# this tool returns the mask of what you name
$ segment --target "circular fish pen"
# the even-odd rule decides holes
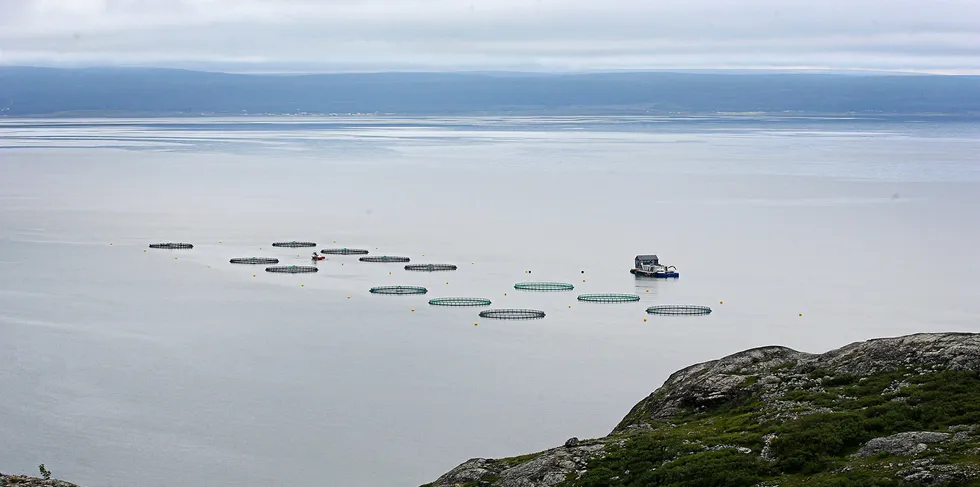
[[[381,286],[377,287],[371,287],[370,292],[374,294],[399,295],[420,295],[425,294],[429,291],[426,288],[417,286]]]
[[[650,314],[665,315],[706,315],[711,313],[712,311],[710,307],[698,305],[655,305],[647,308],[646,312]]]
[[[317,245],[313,242],[289,241],[291,242],[276,242],[272,243],[273,247],[298,248],[309,247],[314,247]]]
[[[387,263],[405,263],[410,262],[411,259],[407,257],[393,256],[375,256],[373,257],[362,257],[358,260],[362,262]]]
[[[411,265],[406,265],[403,269],[410,271],[432,272],[441,271],[453,271],[457,270],[458,266],[451,264],[415,264]]]
[[[514,289],[529,291],[540,291],[544,292],[553,291],[571,291],[575,287],[571,284],[556,282],[522,282],[514,285]]]
[[[148,248],[155,249],[167,249],[174,250],[189,249],[193,249],[193,244],[187,243],[174,243],[160,243],[150,244]]]
[[[248,264],[252,265],[263,264],[275,264],[279,263],[279,259],[275,258],[255,257],[249,257],[247,258],[234,258],[230,259],[230,263],[235,264]]]
[[[323,254],[336,255],[365,255],[369,254],[369,251],[365,249],[356,249],[341,248],[337,249],[323,249],[319,252]]]
[[[491,303],[490,299],[466,297],[444,297],[442,298],[436,298],[429,300],[428,304],[436,306],[468,307],[469,306],[489,306]]]
[[[636,302],[640,300],[639,296],[635,294],[603,293],[598,294],[583,294],[578,296],[578,301],[600,303],[617,303]]]
[[[545,312],[539,310],[527,309],[493,309],[479,312],[481,318],[499,319],[506,320],[519,320],[540,319],[546,317]]]
[[[314,273],[320,270],[316,267],[310,266],[277,266],[273,267],[268,267],[264,270],[267,272],[276,273],[286,273],[290,274],[307,273]]]

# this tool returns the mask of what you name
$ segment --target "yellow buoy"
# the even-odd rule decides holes
[[[584,278],[582,282],[585,283],[586,281]]]
[[[347,296],[347,299],[351,299],[351,296]]]
[[[478,323],[476,322],[474,322],[474,326],[478,326]]]
[[[471,262],[471,265],[475,264],[475,262]]]
[[[412,307],[411,312],[415,312],[415,309],[413,308]]]
[[[253,278],[257,277],[256,276],[256,274],[253,274]]]
[[[648,289],[644,291],[647,293],[649,293],[649,289]]]
[[[220,244],[223,242],[221,241],[217,242]]]
[[[724,304],[724,301],[722,300],[718,302],[720,303],[718,304]]]
[[[144,251],[143,249],[144,253],[145,253],[148,251],[144,249]]]
[[[646,318],[644,318],[643,321],[646,322],[649,320]]]
[[[799,316],[801,317],[804,315],[801,313],[799,313]]]
[[[335,240],[333,240],[333,243],[337,243],[337,241]]]
[[[207,268],[211,268],[210,264],[209,266],[208,264]]]
[[[444,283],[447,285],[450,283],[448,282]]]
[[[569,310],[572,306],[570,305],[568,305]]]
[[[304,284],[300,284],[301,288],[302,287],[306,286]]]

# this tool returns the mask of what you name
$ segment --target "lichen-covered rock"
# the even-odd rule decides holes
[[[618,427],[617,431],[623,430],[643,420],[669,419],[688,409],[695,409],[731,399],[736,396],[747,393],[747,389],[742,387],[753,376],[765,370],[770,370],[781,365],[806,359],[811,356],[785,347],[772,346],[753,349],[742,352],[717,360],[691,366],[674,373],[667,380],[662,387],[636,405]]]
[[[458,487],[466,485],[480,485],[483,481],[501,487],[552,487],[565,480],[567,476],[585,469],[588,462],[604,453],[605,444],[600,442],[580,442],[574,446],[554,448],[528,458],[523,461],[504,460],[494,460],[479,458],[469,460],[437,479],[429,487]]]
[[[448,472],[439,478],[432,486],[457,486],[472,483],[491,478],[496,478],[499,471],[498,462],[489,459],[479,458],[475,458],[467,461]]]
[[[565,480],[568,475],[585,468],[589,460],[596,456],[601,455],[604,448],[604,444],[596,444],[567,448],[563,447],[547,451],[531,460],[500,472],[499,487],[552,487]]]
[[[0,487],[80,487],[71,483],[54,479],[45,479],[20,475],[9,475],[0,473]]]
[[[937,432],[904,432],[884,437],[874,438],[866,443],[855,455],[861,457],[870,456],[883,453],[899,456],[913,456],[927,450],[928,444],[941,442],[950,438],[950,434]]]

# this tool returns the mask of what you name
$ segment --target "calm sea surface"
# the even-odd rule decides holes
[[[0,121],[0,471],[33,473],[42,462],[58,476],[91,487],[334,485],[349,487],[417,486],[471,457],[515,455],[609,432],[627,411],[680,367],[771,343],[817,353],[858,340],[918,332],[980,331],[980,124],[937,120],[652,118],[244,119]],[[306,264],[311,249],[272,249],[277,240],[312,240],[318,247],[360,247],[425,263],[455,263],[458,272],[410,274],[397,264],[370,264],[332,255],[315,275],[276,275],[227,263],[231,257],[276,256],[287,264]],[[494,321],[477,318],[477,310],[430,307],[425,301],[436,296],[487,297],[498,307],[540,308],[548,317],[537,321]],[[635,254],[655,253],[682,273],[677,281],[638,280],[628,273]],[[715,312],[703,317],[647,317],[644,307],[657,304],[709,304]],[[641,303],[592,305],[575,301],[579,292],[637,293]],[[575,283],[572,293],[521,293],[512,287],[525,279]],[[367,292],[373,285],[425,285],[428,296],[377,296]],[[160,240],[192,242],[192,251],[144,251]]]

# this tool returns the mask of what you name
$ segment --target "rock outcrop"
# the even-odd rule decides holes
[[[0,473],[0,487],[78,487],[77,485],[60,480],[39,478],[20,475],[11,475]]]
[[[813,372],[826,372],[825,377],[846,375],[864,377],[877,373],[905,368],[911,368],[920,372],[933,369],[980,370],[980,334],[958,333],[918,334],[894,338],[884,338],[855,343],[823,354],[812,354],[800,352],[784,347],[765,347],[747,350],[717,360],[691,366],[672,374],[661,388],[636,405],[615,430],[619,431],[640,425],[643,420],[673,418],[681,411],[701,408],[728,401],[756,391],[742,387],[747,381],[758,380],[757,387],[768,392],[807,385]],[[773,408],[780,405],[769,403]]]
[[[588,440],[571,439],[563,446],[532,455],[496,460],[473,458],[428,485],[432,487],[544,487],[611,484],[632,485],[679,485],[715,468],[735,468],[728,477],[713,481],[713,485],[776,485],[775,478],[822,479],[859,478],[918,485],[980,485],[980,460],[970,453],[980,451],[980,434],[975,434],[980,411],[980,333],[937,333],[878,339],[855,343],[819,355],[777,346],[755,348],[677,371],[657,390],[637,404],[607,437]],[[724,467],[711,467],[713,461]]]
[[[904,432],[884,437],[880,437],[869,440],[855,455],[861,457],[870,456],[884,453],[897,456],[913,456],[926,450],[929,444],[942,442],[950,438],[950,434],[937,432]]]

